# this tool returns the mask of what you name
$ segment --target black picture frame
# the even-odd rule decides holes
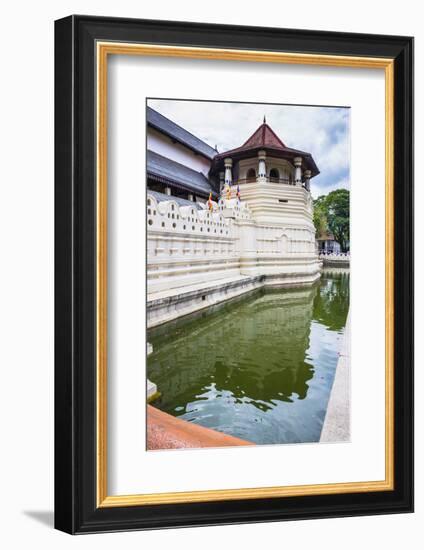
[[[241,523],[409,512],[413,511],[413,38],[408,37],[190,23],[82,16],[73,15],[55,22],[55,528],[72,534],[139,529]],[[394,490],[356,493],[191,503],[100,508],[96,503],[96,165],[95,45],[98,40],[291,52],[343,56],[382,57],[394,59],[394,231],[394,301],[395,323],[394,346]]]

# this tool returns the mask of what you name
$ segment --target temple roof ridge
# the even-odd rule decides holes
[[[212,147],[207,143],[192,133],[149,106],[147,106],[146,114],[147,118],[147,124],[164,134],[168,136],[210,160],[217,154],[217,150]]]
[[[282,140],[278,136],[270,126],[266,123],[266,119],[264,115],[264,121],[255,131],[243,144],[239,149],[252,148],[260,146],[266,147],[281,148],[285,150],[286,146]]]

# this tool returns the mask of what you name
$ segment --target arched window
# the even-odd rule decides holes
[[[278,181],[280,177],[280,175],[278,169],[274,168],[273,167],[270,171],[270,180],[273,181]]]
[[[247,172],[246,176],[246,180],[251,182],[256,180],[256,173],[254,168],[250,168]]]

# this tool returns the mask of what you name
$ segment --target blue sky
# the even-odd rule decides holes
[[[312,154],[321,173],[311,180],[311,190],[314,198],[338,188],[350,188],[350,109],[346,108],[236,103],[166,100],[149,100],[147,104],[197,136],[222,152],[242,145],[262,122],[265,114],[266,121],[287,146],[303,150]]]

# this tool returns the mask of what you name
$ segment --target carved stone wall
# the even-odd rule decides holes
[[[272,213],[269,223],[258,221],[247,203],[233,198],[214,206],[213,213],[209,209],[199,210],[194,206],[182,206],[172,199],[158,203],[154,196],[147,195],[147,265],[148,299],[156,299],[163,294],[206,289],[220,281],[227,283],[248,277],[271,276],[274,285],[312,283],[319,275],[319,263],[315,248],[314,232],[307,201],[296,203],[305,198],[304,190],[299,189],[294,196],[293,205],[287,208],[289,215],[282,215],[278,198],[270,208]],[[276,211],[280,214],[276,223],[274,218]]]

